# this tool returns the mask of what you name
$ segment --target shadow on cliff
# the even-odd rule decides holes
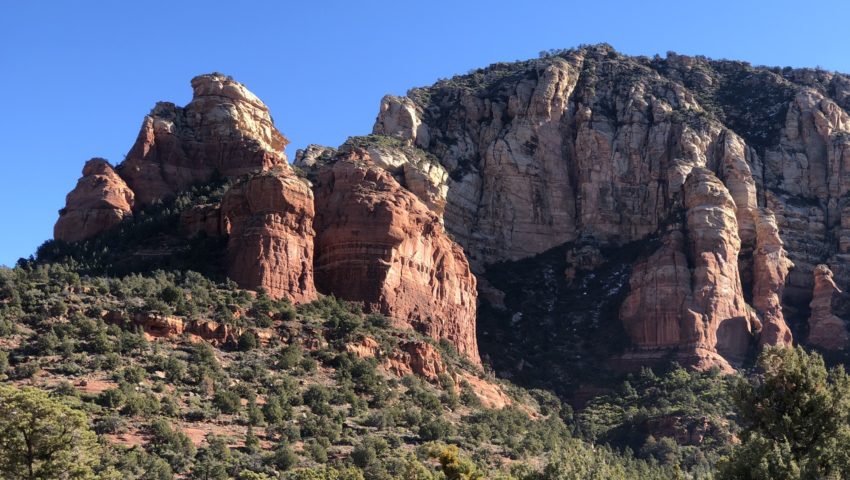
[[[570,282],[564,272],[570,265],[566,253],[589,245],[596,249],[592,242],[571,242],[551,249],[532,258],[490,265],[483,276],[492,286],[505,293],[503,309],[482,299],[478,316],[478,332],[479,348],[484,362],[491,364],[497,376],[506,378],[526,388],[540,388],[553,391],[567,401],[574,403],[617,384],[624,377],[611,368],[610,360],[629,346],[630,342],[619,318],[619,308],[629,290],[628,281],[633,263],[640,257],[649,255],[659,244],[658,239],[648,239],[617,247],[598,247],[603,262],[588,271],[578,270]]]

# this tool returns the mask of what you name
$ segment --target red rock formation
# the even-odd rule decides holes
[[[463,354],[475,362],[479,362],[475,328],[476,320],[476,282],[461,248],[448,237],[438,217],[413,194],[403,189],[390,174],[367,161],[342,160],[321,172],[316,189],[316,285],[319,290],[349,300],[364,302],[367,311],[380,312],[394,319],[399,327],[411,327],[435,339],[447,339]]]
[[[252,171],[268,169],[275,166],[288,166],[283,149],[288,142],[275,128],[267,107],[241,84],[220,74],[208,74],[192,79],[193,100],[183,108],[170,103],[159,103],[145,119],[137,139],[118,171],[137,194],[138,203],[142,205],[168,197],[194,184],[209,181],[217,172],[226,176],[238,176]]]
[[[224,233],[229,234],[227,261],[228,276],[244,288],[254,289],[260,287],[264,288],[270,296],[275,298],[286,297],[296,303],[310,302],[316,298],[313,277],[313,218],[314,214],[313,193],[305,182],[295,177],[287,168],[256,175],[230,189],[222,200],[221,213]]]
[[[644,361],[653,356],[660,357],[667,351],[676,351],[680,361],[700,369],[717,366],[726,371],[732,370],[729,364],[739,364],[746,356],[754,328],[758,327],[758,320],[744,300],[738,269],[738,254],[740,246],[735,215],[735,204],[726,188],[712,173],[703,169],[693,169],[684,186],[686,217],[686,237],[676,230],[668,234],[662,247],[647,259],[635,265],[630,280],[630,293],[621,307],[620,316],[633,342],[639,349],[626,359]]]
[[[240,336],[247,331],[252,332],[263,345],[268,344],[275,335],[273,330],[262,328],[244,328],[212,321],[189,320],[179,316],[162,315],[146,312],[132,314],[128,316],[119,311],[105,311],[103,315],[104,320],[111,323],[122,325],[134,325],[140,327],[150,340],[158,338],[175,340],[185,335],[217,346],[226,345],[233,346],[237,344]]]
[[[495,409],[501,409],[513,404],[511,399],[498,384],[492,383],[465,372],[459,372],[454,377],[455,384],[458,386],[466,386],[478,399],[484,408]],[[530,416],[534,416],[533,412],[526,411]]]
[[[357,341],[345,345],[346,350],[359,358],[381,358],[381,365],[389,372],[400,377],[413,374],[418,375],[432,382],[438,382],[439,375],[447,371],[441,355],[433,346],[425,342],[417,341],[410,341],[402,342],[397,348],[390,352],[385,352],[381,350],[380,344],[370,337],[365,337]]]
[[[784,319],[782,308],[782,296],[787,275],[793,264],[788,258],[778,231],[775,218],[772,212],[759,210],[755,219],[756,237],[756,247],[753,253],[754,272],[753,287],[753,305],[761,315],[762,326],[759,338],[759,346],[773,345],[791,346],[793,342],[792,335]]]
[[[181,213],[180,222],[182,232],[189,237],[194,237],[202,233],[208,236],[219,236],[223,234],[221,222],[221,213],[220,204],[205,204],[195,206]]]
[[[684,187],[687,216],[687,238],[689,254],[694,267],[691,280],[694,298],[693,309],[701,319],[683,332],[683,340],[703,348],[716,351],[732,363],[739,363],[745,358],[752,335],[753,326],[759,321],[744,300],[738,268],[738,256],[740,242],[735,214],[736,206],[725,186],[709,171],[702,169],[695,169],[688,177]]]
[[[681,232],[675,230],[665,238],[663,246],[652,255],[634,265],[630,279],[630,292],[621,307],[620,317],[634,345],[640,348],[651,349],[677,348],[682,341],[683,322],[693,320],[693,316],[685,315],[692,300],[691,275],[685,250],[684,238]]]
[[[393,352],[387,360],[390,370],[401,376],[411,373],[421,376],[431,381],[435,382],[439,380],[439,375],[447,371],[440,354],[434,347],[427,343],[416,341],[403,342],[398,348],[398,351]]]
[[[116,225],[129,215],[134,205],[134,193],[116,173],[106,160],[97,158],[88,161],[84,166],[83,175],[74,189],[67,195],[65,208],[60,211],[60,217],[54,226],[54,237],[58,240],[73,242],[83,240],[98,234]]]
[[[808,343],[817,347],[828,350],[835,350],[844,349],[850,346],[850,335],[845,321],[834,313],[835,305],[840,302],[845,294],[837,286],[834,281],[832,272],[827,265],[820,264],[814,269],[814,286],[813,297],[810,305],[811,313],[809,320],[809,330]]]

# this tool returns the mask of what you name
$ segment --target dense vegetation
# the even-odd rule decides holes
[[[5,478],[119,478],[142,479],[190,478],[383,479],[532,479],[727,478],[845,478],[849,464],[842,449],[850,430],[850,380],[840,367],[828,372],[821,358],[800,349],[767,350],[748,377],[686,371],[674,365],[662,370],[643,369],[575,411],[547,390],[526,390],[502,381],[501,387],[511,395],[512,405],[499,410],[485,408],[472,390],[456,374],[464,372],[494,382],[492,374],[476,370],[445,345],[437,344],[412,332],[392,329],[384,316],[363,314],[357,306],[328,297],[298,307],[190,272],[161,271],[117,277],[83,276],[70,264],[30,261],[0,272],[0,468]],[[432,383],[418,376],[395,377],[382,362],[402,341],[430,342],[441,354],[448,370]],[[225,324],[242,333],[219,341],[203,341],[189,333],[151,338],[133,320],[135,314]],[[381,345],[375,358],[360,358],[348,348],[369,337]]]
[[[614,448],[596,447],[574,434],[572,411],[552,394],[503,385],[514,405],[500,410],[488,410],[455,372],[484,377],[446,345],[434,344],[448,368],[435,382],[411,375],[398,378],[382,367],[383,353],[374,358],[359,358],[346,348],[367,336],[379,342],[382,352],[390,352],[402,341],[431,342],[413,332],[394,330],[383,316],[363,314],[357,306],[328,297],[297,307],[208,279],[198,273],[157,271],[118,277],[82,276],[71,264],[30,261],[0,273],[0,373],[4,408],[26,412],[42,423],[41,442],[61,448],[57,454],[33,458],[20,455],[30,437],[11,414],[0,427],[13,442],[0,443],[7,478],[172,478],[175,474],[192,478],[566,478],[668,478],[669,467],[623,455]],[[154,339],[144,333],[135,319],[164,317],[229,325],[243,333],[222,341],[202,341],[189,333]],[[66,470],[60,462],[77,458],[74,469]],[[83,457],[68,447],[87,450]],[[62,435],[84,440],[69,443]],[[20,465],[34,465],[30,475]]]

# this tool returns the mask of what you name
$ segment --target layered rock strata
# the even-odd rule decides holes
[[[196,77],[192,80],[193,100],[183,108],[167,102],[158,103],[144,120],[137,139],[124,161],[118,168],[120,174],[137,195],[138,204],[143,205],[159,199],[165,199],[195,184],[209,182],[215,175],[234,176],[287,164],[284,148],[288,142],[275,127],[267,106],[241,84],[221,74],[210,74]]]
[[[88,239],[113,227],[132,214],[135,201],[135,194],[116,173],[106,160],[96,158],[88,161],[83,168],[82,177],[77,183],[76,187],[67,195],[65,208],[60,211],[60,217],[54,227],[54,237],[58,240],[73,242]]]
[[[682,362],[700,368],[705,368],[716,365],[727,371],[744,360],[755,331],[760,328],[760,322],[745,300],[738,270],[738,257],[740,246],[734,201],[725,186],[707,169],[693,169],[684,186],[684,206],[686,215],[684,232],[673,231],[667,235],[662,247],[647,259],[635,265],[630,280],[630,292],[621,308],[620,316],[634,344],[641,349],[660,352],[674,351]]]
[[[223,198],[221,206],[222,231],[229,235],[226,260],[228,276],[244,288],[263,288],[273,298],[285,297],[297,303],[308,302],[316,298],[313,276],[314,231],[313,227],[314,207],[312,191],[306,183],[292,174],[287,167],[253,176],[230,189]]]
[[[394,319],[399,326],[412,328],[436,339],[447,339],[462,354],[479,363],[476,334],[476,282],[462,249],[448,237],[437,215],[428,209],[419,198],[403,188],[390,174],[367,159],[358,161],[342,159],[320,173],[315,189],[316,205],[316,248],[315,277],[318,290],[346,299],[363,302],[367,310],[382,313]]]

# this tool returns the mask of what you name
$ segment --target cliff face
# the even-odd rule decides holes
[[[218,73],[193,78],[193,100],[184,107],[160,102],[144,120],[140,135],[124,162],[114,170],[103,160],[89,161],[56,226],[56,239],[80,241],[112,228],[135,210],[158,200],[165,200],[194,185],[208,183],[222,175],[231,179],[221,200],[192,206],[180,213],[180,236],[226,237],[227,247],[222,269],[239,287],[264,290],[272,297],[303,303],[317,299],[314,264],[319,268],[319,288],[324,293],[364,303],[368,309],[391,316],[400,326],[413,328],[436,339],[447,339],[459,352],[479,364],[476,336],[476,282],[462,249],[446,235],[441,221],[446,202],[448,174],[438,161],[423,151],[388,138],[353,138],[338,150],[313,146],[298,154],[297,166],[323,179],[315,202],[310,183],[294,173],[283,151],[287,141],[275,128],[267,107],[241,84]],[[346,158],[370,163],[368,168],[341,161]],[[318,206],[318,239],[313,220]]]
[[[307,184],[296,177],[287,168],[254,176],[229,190],[222,201],[221,212],[223,233],[228,234],[227,259],[227,275],[242,287],[252,289],[262,286],[272,298],[286,297],[297,303],[309,302],[317,298],[313,278],[313,225],[314,209],[312,192]]]
[[[86,239],[105,231],[121,222],[126,217],[131,215],[135,200],[133,192],[117,174],[106,160],[96,158],[88,161],[83,170],[83,176],[66,198],[66,207],[62,210],[54,228],[54,237],[59,240],[74,242]]]
[[[631,291],[622,306],[620,315],[633,341],[644,351],[642,357],[653,351],[662,356],[669,350],[675,350],[681,362],[701,368],[716,365],[728,371],[731,365],[738,365],[745,359],[754,331],[760,327],[757,317],[744,300],[738,268],[738,257],[741,245],[735,213],[735,203],[725,186],[707,169],[694,169],[684,185],[684,205],[686,209],[685,232],[675,231],[670,233],[662,247],[646,260],[637,264],[630,279]]]
[[[147,204],[155,200],[168,198],[192,185],[209,181],[216,172],[225,176],[237,176],[257,170],[264,170],[279,165],[286,165],[285,146],[288,142],[275,127],[267,107],[241,84],[220,74],[208,74],[192,79],[193,100],[183,108],[164,102],[159,103],[144,120],[138,138],[119,169],[119,173],[136,193],[140,205]]]
[[[850,346],[850,335],[845,319],[850,313],[850,299],[834,282],[832,272],[827,265],[818,265],[814,271],[814,294],[810,305],[811,313],[809,320],[809,334],[807,340],[809,344],[826,350],[842,350]]]
[[[685,247],[673,238],[648,261],[635,264],[631,294],[620,312],[635,345],[640,348],[681,348],[680,341],[706,342],[708,350],[736,363],[748,350],[751,339],[761,345],[790,345],[793,340],[786,316],[804,310],[812,296],[814,266],[822,262],[845,266],[850,245],[846,212],[850,93],[849,77],[817,70],[767,69],[741,63],[670,54],[667,58],[626,57],[603,45],[558,52],[538,60],[496,65],[409,92],[407,97],[385,97],[373,133],[392,136],[436,155],[449,174],[445,225],[464,247],[476,271],[484,271],[488,264],[531,257],[566,242],[590,240],[600,247],[623,245],[680,230]],[[697,168],[711,172],[709,184],[726,192],[721,215],[711,218],[710,209],[686,205],[685,179]],[[658,316],[631,314],[629,305],[653,306]],[[850,271],[844,267],[835,273],[839,283],[850,283]],[[683,328],[703,323],[705,330],[686,334]],[[704,214],[705,226],[694,232],[696,216]],[[649,278],[660,281],[647,292]],[[695,280],[689,292],[683,279]]]
[[[628,57],[602,45],[557,52],[532,61],[499,64],[382,100],[372,135],[352,138],[337,149],[312,145],[296,154],[297,175],[285,162],[286,139],[275,129],[267,107],[241,84],[216,73],[193,79],[194,98],[185,108],[162,102],[145,119],[136,144],[116,170],[100,164],[80,180],[56,226],[56,238],[75,241],[108,229],[136,209],[218,176],[253,175],[236,183],[221,202],[195,206],[181,215],[185,235],[228,236],[227,272],[241,285],[305,303],[321,292],[358,301],[432,337],[451,341],[462,353],[477,361],[477,289],[514,323],[540,321],[539,328],[566,328],[578,315],[568,311],[553,325],[556,298],[528,308],[546,311],[536,319],[509,308],[513,291],[500,291],[486,278],[489,270],[561,249],[569,288],[581,288],[604,269],[606,292],[585,292],[605,304],[580,313],[590,325],[621,322],[631,343],[621,357],[638,364],[670,355],[699,368],[736,366],[755,348],[802,341],[793,334],[806,331],[806,311],[812,303],[809,339],[826,348],[818,325],[833,325],[815,265],[832,265],[836,290],[850,283],[850,77],[816,70],[773,69],[671,54],[664,58]],[[612,255],[613,250],[636,245],[654,245],[639,255]],[[602,312],[619,311],[613,318],[599,318]]]
[[[476,334],[476,283],[462,249],[451,240],[445,232],[439,218],[417,196],[406,190],[385,170],[377,166],[364,151],[341,160],[320,171],[316,186],[316,286],[321,293],[332,293],[345,299],[363,302],[368,310],[382,313],[397,320],[400,326],[408,326],[436,339],[447,339],[462,353],[477,363],[478,357]]]

